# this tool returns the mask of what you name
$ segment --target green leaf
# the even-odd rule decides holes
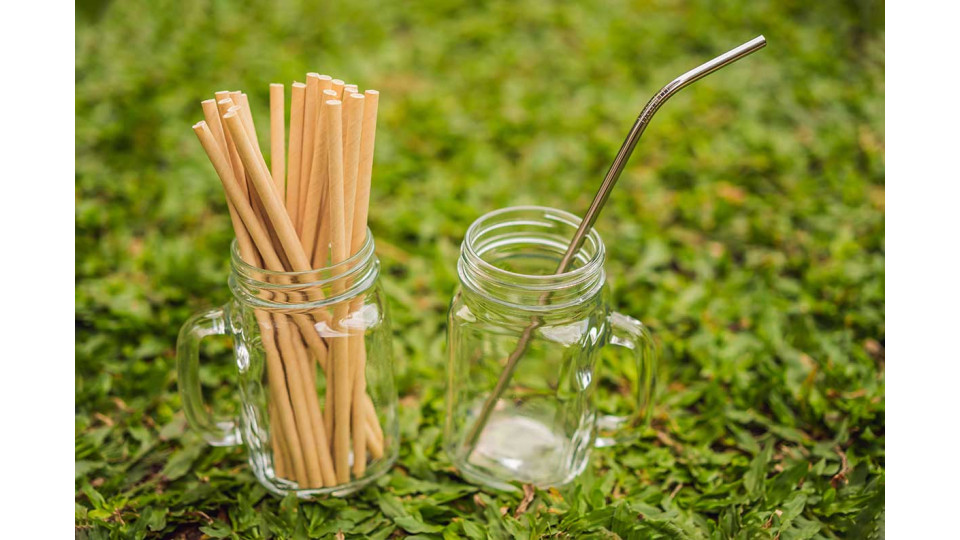
[[[166,526],[166,511],[152,507],[148,507],[141,511],[141,518],[145,523],[148,529],[155,532],[163,530]]]
[[[177,451],[173,453],[160,473],[169,480],[175,480],[185,475],[199,456],[203,453],[206,447],[198,445],[192,445]]]
[[[470,520],[463,520],[461,523],[464,534],[469,538],[473,540],[484,540],[486,536],[482,527]]]
[[[399,517],[405,517],[409,515],[398,498],[388,493],[384,492],[379,494],[377,500],[378,505],[381,511],[388,517],[395,519]]]
[[[102,495],[94,488],[88,484],[84,484],[82,488],[82,492],[87,496],[91,503],[96,509],[103,509],[106,503]]]
[[[75,462],[75,478],[80,478],[85,476],[89,474],[100,467],[103,466],[103,462],[98,462],[82,460]]]
[[[772,456],[773,445],[773,441],[767,441],[764,445],[761,451],[751,462],[749,468],[744,477],[744,482],[748,495],[755,497],[761,494],[768,470],[769,463]]]
[[[232,531],[229,525],[218,521],[211,524],[199,527],[199,530],[214,538],[226,538],[231,536]]]
[[[407,515],[409,516],[400,516],[394,518],[394,522],[409,533],[436,533],[443,530],[443,526],[427,524],[417,518]]]

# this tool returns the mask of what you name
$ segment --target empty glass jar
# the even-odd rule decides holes
[[[308,272],[271,272],[252,266],[243,261],[234,242],[229,283],[234,299],[225,306],[196,315],[183,326],[178,341],[178,366],[180,390],[187,419],[213,445],[245,444],[250,466],[261,483],[276,495],[294,492],[303,497],[324,494],[344,495],[357,490],[388,470],[397,458],[397,399],[391,355],[390,328],[370,231],[358,252],[340,264]],[[232,335],[238,376],[239,419],[214,420],[202,402],[198,373],[199,341],[210,334]]]
[[[515,207],[492,212],[475,221],[465,235],[458,264],[460,286],[450,306],[448,321],[448,354],[446,374],[445,449],[459,471],[468,481],[511,490],[510,482],[532,483],[541,487],[561,485],[573,480],[586,467],[592,446],[614,444],[628,437],[622,426],[636,426],[649,421],[657,360],[649,333],[639,321],[611,311],[604,270],[604,246],[597,232],[590,231],[569,272],[553,275],[581,219],[571,214],[546,207]],[[609,344],[624,347],[633,355],[637,369],[633,384],[637,406],[631,417],[600,417],[595,403],[596,367],[601,349]],[[512,355],[518,357],[512,375],[503,376]],[[491,397],[500,388],[499,398]]]

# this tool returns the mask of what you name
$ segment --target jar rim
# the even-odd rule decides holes
[[[337,304],[362,294],[374,286],[379,274],[379,262],[375,256],[373,236],[367,228],[367,234],[361,248],[341,262],[326,267],[305,271],[283,272],[267,270],[250,264],[240,256],[237,240],[233,241],[231,248],[231,273],[228,281],[234,297],[240,302],[262,308],[279,309],[314,309]]]
[[[261,268],[249,263],[242,258],[236,238],[232,241],[230,251],[231,267],[246,278],[269,285],[276,285],[255,276],[264,276],[268,278],[274,278],[283,277],[302,286],[309,285],[322,285],[346,277],[362,268],[364,262],[373,257],[375,251],[372,231],[367,227],[364,241],[359,249],[341,262],[327,266],[304,271],[277,271]]]
[[[491,275],[528,281],[535,287],[538,282],[542,284],[584,280],[603,270],[605,255],[605,247],[599,234],[594,227],[587,231],[585,244],[578,251],[583,252],[588,242],[595,246],[592,256],[581,266],[556,274],[524,274],[505,269],[486,261],[476,249],[474,244],[480,234],[490,222],[505,215],[529,212],[540,212],[547,218],[553,218],[557,221],[572,226],[575,231],[582,221],[582,218],[566,211],[550,207],[534,205],[523,205],[498,209],[484,214],[476,219],[467,230],[462,245],[463,252],[469,255],[471,263],[477,265]]]

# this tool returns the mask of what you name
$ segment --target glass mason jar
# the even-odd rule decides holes
[[[397,395],[391,355],[390,328],[385,299],[379,281],[379,261],[374,254],[374,244],[370,231],[358,252],[339,264],[307,272],[272,272],[249,265],[241,257],[234,241],[229,284],[234,298],[227,305],[194,315],[182,328],[177,343],[179,388],[188,422],[212,445],[246,445],[248,461],[256,477],[270,491],[281,496],[292,491],[303,498],[322,494],[344,495],[352,493],[386,472],[396,460],[398,449]],[[239,419],[213,419],[202,402],[198,371],[199,341],[210,335],[232,335],[238,378]]]
[[[445,450],[462,475],[470,481],[502,489],[514,489],[509,482],[531,483],[541,487],[564,485],[575,478],[586,467],[592,447],[628,441],[637,431],[620,429],[649,422],[657,358],[650,335],[639,321],[612,311],[604,270],[604,244],[595,230],[590,231],[569,272],[553,275],[581,220],[568,212],[542,207],[516,207],[495,211],[476,219],[465,235],[458,264],[460,286],[449,309],[446,409],[444,436]],[[630,417],[600,416],[595,403],[596,367],[603,346],[610,344],[626,348],[633,356],[637,372],[631,376],[637,407]]]

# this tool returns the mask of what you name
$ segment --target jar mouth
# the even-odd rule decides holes
[[[359,295],[371,287],[379,272],[379,265],[375,256],[373,235],[368,228],[363,244],[358,250],[343,261],[329,266],[303,271],[274,271],[260,268],[242,259],[236,239],[231,243],[231,288],[238,299],[266,307],[322,307]]]
[[[583,245],[574,256],[571,269],[558,274],[554,272],[582,220],[569,212],[543,206],[520,206],[500,209],[480,216],[468,229],[461,247],[459,270],[461,281],[467,286],[501,303],[524,307],[554,307],[581,300],[586,295],[593,294],[604,282],[605,247],[598,233],[593,228],[587,232]],[[549,292],[549,299],[545,303],[542,296]]]
[[[274,271],[261,268],[244,261],[239,251],[239,245],[235,238],[231,243],[231,265],[234,271],[245,276],[264,281],[265,286],[277,282],[276,278],[282,277],[288,282],[292,281],[301,285],[315,284],[319,285],[330,281],[348,277],[351,272],[355,272],[374,253],[374,243],[371,231],[367,228],[364,242],[358,250],[342,262],[328,266],[304,271]]]

